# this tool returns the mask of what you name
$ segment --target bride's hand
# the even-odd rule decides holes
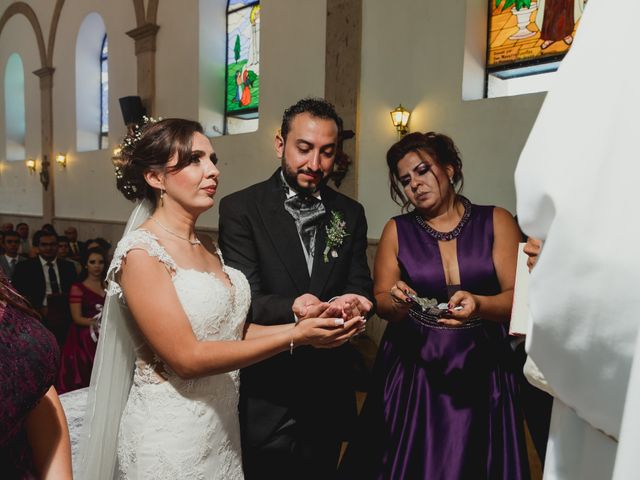
[[[316,348],[334,348],[343,344],[356,335],[364,331],[366,320],[362,317],[355,317],[345,322],[342,318],[313,318],[300,321],[293,329],[293,342],[295,346],[304,345],[310,345]]]

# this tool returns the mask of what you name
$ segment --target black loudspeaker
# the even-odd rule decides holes
[[[146,111],[139,96],[129,96],[125,97],[120,97],[119,102],[125,125],[136,124],[141,124],[143,115],[146,115]]]

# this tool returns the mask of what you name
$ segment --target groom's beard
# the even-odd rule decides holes
[[[324,176],[314,188],[305,188],[299,185],[297,179],[297,175],[300,173],[308,173],[312,174],[316,173],[305,168],[297,170],[291,169],[287,163],[284,153],[283,153],[281,166],[284,178],[289,187],[298,193],[305,195],[310,195],[322,188],[322,187],[328,183],[330,175]]]

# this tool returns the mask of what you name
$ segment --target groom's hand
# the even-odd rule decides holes
[[[296,298],[292,306],[292,311],[298,320],[302,320],[308,318],[315,318],[320,317],[327,318],[336,316],[336,308],[329,309],[329,303],[320,301],[316,296],[306,293]]]
[[[371,310],[373,306],[372,302],[362,295],[348,293],[335,298],[330,301],[330,305],[340,308],[344,313],[346,319],[358,316],[362,316],[366,317],[367,313]]]

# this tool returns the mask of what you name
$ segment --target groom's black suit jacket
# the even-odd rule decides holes
[[[220,204],[220,232],[219,243],[226,263],[242,271],[251,283],[252,301],[248,321],[263,325],[294,323],[292,305],[295,298],[308,292],[325,301],[345,293],[356,293],[373,300],[372,282],[366,258],[367,226],[363,208],[359,203],[327,187],[322,188],[321,195],[326,211],[325,218],[317,233],[312,276],[308,274],[307,265],[294,220],[284,207],[284,192],[279,169],[270,179],[225,197]],[[347,345],[334,349],[295,348],[293,355],[287,352],[242,370],[240,409],[244,440],[257,447],[284,422],[293,419],[300,428],[312,429],[319,433],[342,435],[355,416],[355,400],[349,357],[351,346]],[[327,264],[322,258],[326,243],[326,225],[331,211],[342,212],[348,234],[334,259],[330,254]]]

